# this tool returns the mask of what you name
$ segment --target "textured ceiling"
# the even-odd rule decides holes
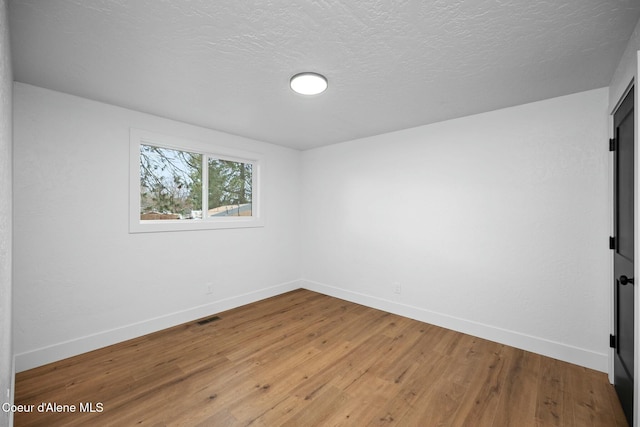
[[[371,0],[243,1],[171,0],[14,0],[9,2],[10,32],[15,80],[285,146],[306,149],[595,88],[607,86],[640,14],[640,1],[634,0]],[[329,88],[322,96],[306,97],[293,93],[288,86],[290,76],[303,70],[322,73],[329,79]]]

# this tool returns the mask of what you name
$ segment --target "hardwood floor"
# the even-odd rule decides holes
[[[556,360],[308,291],[299,290],[218,314],[221,319],[200,325],[197,321],[20,373],[16,377],[16,404],[35,405],[33,413],[15,413],[15,426],[141,426],[332,426],[337,425],[458,426],[627,426],[615,393],[605,374]],[[41,402],[76,406],[76,412],[37,412]],[[102,405],[102,412],[80,412],[81,401],[96,410]]]

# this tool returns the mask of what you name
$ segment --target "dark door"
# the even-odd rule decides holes
[[[633,422],[634,360],[634,285],[633,281],[634,265],[634,96],[632,88],[614,114],[614,246],[614,334],[615,338],[614,353],[614,385],[630,426]]]

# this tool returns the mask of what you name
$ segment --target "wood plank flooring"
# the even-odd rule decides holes
[[[15,426],[413,426],[627,426],[614,390],[605,374],[556,360],[308,291],[299,290],[218,314],[219,320],[204,324],[189,323],[21,373],[16,376],[16,404],[35,405],[33,413],[15,413]],[[41,402],[76,406],[76,412],[37,412]],[[92,403],[94,411],[102,403],[102,412],[80,412],[80,403]]]

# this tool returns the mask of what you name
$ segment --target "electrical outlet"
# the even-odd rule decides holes
[[[214,293],[213,284],[211,283],[206,283],[206,289],[205,293],[206,295],[210,295]]]
[[[394,294],[400,295],[401,293],[401,286],[399,282],[394,282],[393,285],[393,290]]]

